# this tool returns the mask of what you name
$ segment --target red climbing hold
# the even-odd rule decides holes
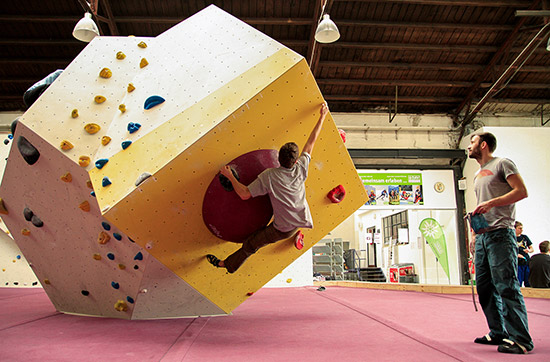
[[[327,196],[333,203],[338,203],[342,201],[344,199],[346,192],[343,186],[339,185],[330,191]]]
[[[296,249],[300,250],[303,249],[304,245],[304,237],[303,233],[299,230],[296,235],[294,244],[296,248]]]
[[[340,129],[338,130],[341,137],[344,143],[346,142],[346,132],[344,130]]]
[[[267,225],[271,219],[273,212],[269,196],[265,195],[242,201],[236,192],[226,190],[220,181],[219,174],[215,174],[204,196],[202,212],[204,223],[213,234],[223,240],[240,243],[248,236],[262,227]],[[279,166],[277,150],[265,149],[250,152],[242,155],[228,163],[237,173],[241,183],[248,186],[265,169]]]

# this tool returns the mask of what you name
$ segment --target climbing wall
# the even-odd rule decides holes
[[[220,167],[244,154],[260,150],[278,150],[284,142],[295,141],[302,148],[318,118],[322,96],[304,58],[214,6],[211,6],[155,38],[124,38],[100,37],[93,40],[22,118],[14,136],[19,146],[13,146],[0,191],[0,196],[8,213],[4,220],[57,309],[69,313],[138,319],[227,314],[301,255],[366,201],[365,191],[332,119],[328,116],[312,156],[306,190],[315,225],[314,229],[305,231],[305,248],[296,250],[291,239],[263,248],[233,275],[208,265],[204,255],[211,253],[223,257],[237,249],[240,244],[220,239],[205,224],[201,215],[206,189],[217,177]],[[341,184],[346,188],[346,197],[341,203],[331,203],[326,196],[331,189]]]

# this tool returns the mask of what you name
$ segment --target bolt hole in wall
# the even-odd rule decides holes
[[[452,285],[460,285],[460,271],[457,220],[457,211],[453,170],[357,170],[369,195],[369,201],[328,235],[316,246],[331,245],[340,240],[343,241],[344,270],[343,279],[396,283],[412,283]],[[329,279],[335,278],[335,272],[325,267],[326,271],[315,273],[319,277]],[[323,269],[315,261],[323,259],[313,249],[314,272]]]

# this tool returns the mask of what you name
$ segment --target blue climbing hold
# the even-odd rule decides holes
[[[105,176],[102,181],[102,186],[105,187],[111,185],[112,183],[107,176]]]
[[[16,258],[16,259],[20,260],[18,259],[21,259],[21,255],[17,255]]]
[[[9,134],[8,137],[9,139],[13,139],[13,134]]]
[[[147,110],[152,108],[158,105],[163,103],[166,100],[162,97],[157,95],[155,95],[147,98],[144,104],[144,108]]]
[[[119,289],[120,286],[119,283],[117,283],[113,281],[111,284],[111,286],[115,289]]]
[[[124,150],[130,146],[132,142],[133,141],[126,140],[128,141],[123,141],[122,143],[122,147]]]
[[[138,131],[141,126],[141,124],[132,122],[130,122],[127,127],[128,130],[130,134],[134,133],[134,132]]]
[[[112,253],[108,253],[107,256],[110,260],[114,260],[115,259],[115,255]]]
[[[129,296],[127,296],[127,301],[132,304],[134,304],[134,299]]]
[[[140,252],[138,252],[134,258],[134,260],[143,260],[143,254]]]
[[[113,233],[114,238],[118,240],[119,242],[122,238],[122,235],[118,233],[114,232],[116,233]]]
[[[110,224],[104,221],[102,223],[102,227],[107,231],[109,231],[111,228]]]
[[[94,197],[96,197],[95,192],[96,191],[91,191],[90,195]]]
[[[95,162],[95,166],[99,169],[102,169],[104,166],[109,160],[107,159],[100,159]]]

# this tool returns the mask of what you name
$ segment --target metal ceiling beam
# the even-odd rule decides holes
[[[473,6],[477,7],[481,6],[486,7],[526,7],[530,5],[530,1],[523,0],[502,0],[498,1],[470,0],[384,0],[385,2],[390,3],[409,4],[430,5],[453,6]],[[380,0],[334,0],[337,2],[366,2],[364,3],[380,2]]]
[[[393,63],[385,62],[360,62],[338,61],[322,61],[318,64],[323,67],[361,67],[382,68],[393,69],[416,70],[447,70],[454,71],[458,70],[471,71],[480,71],[484,69],[485,65],[471,64],[454,64],[446,63],[442,64],[432,63],[403,63],[391,62]],[[525,66],[520,69],[520,71],[531,72],[550,72],[550,67],[542,66]]]
[[[317,79],[317,83],[320,85],[351,86],[376,86],[425,87],[465,88],[470,87],[474,82],[449,80],[447,81],[439,79],[437,80],[411,80],[373,79]],[[515,89],[548,89],[549,85],[546,83],[518,83],[516,84],[509,84],[506,88]],[[492,86],[492,83],[487,82],[480,85],[481,88],[488,88]]]
[[[119,34],[115,19],[113,15],[109,0],[101,0],[101,5],[107,16],[107,23],[112,36],[118,36]]]
[[[392,102],[396,98],[392,95],[359,95],[337,94],[333,95],[329,94],[325,94],[324,98],[329,101],[338,101],[361,102],[385,102],[383,105],[387,106],[388,101]],[[457,97],[436,97],[430,96],[426,97],[418,96],[399,96],[399,103],[405,102],[420,103],[438,103],[455,104],[459,102],[463,98]]]
[[[468,91],[465,97],[457,108],[455,112],[456,115],[460,114],[465,107],[471,102],[479,88],[479,85],[483,82],[492,71],[494,66],[511,47],[518,37],[520,32],[521,27],[526,23],[527,17],[524,17],[519,19],[514,28],[500,47],[495,53],[473,85]],[[529,11],[539,6],[540,0],[534,0],[529,7]]]

